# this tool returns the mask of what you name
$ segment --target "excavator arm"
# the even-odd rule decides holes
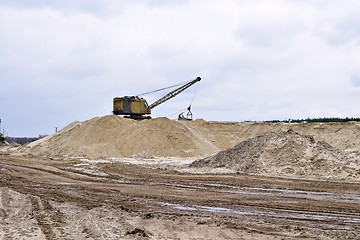
[[[201,80],[201,78],[199,77],[195,78],[197,79],[191,81],[170,92],[153,103],[149,106],[149,109],[152,109],[170,99],[174,97],[188,88],[194,84]]]

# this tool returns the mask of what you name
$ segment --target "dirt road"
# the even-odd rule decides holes
[[[194,174],[180,173],[173,170],[153,169],[142,166],[115,162],[110,163],[98,161],[90,164],[81,160],[55,160],[51,159],[13,156],[3,153],[0,157],[0,239],[7,239],[231,239],[360,239],[360,183],[303,180],[233,174]]]

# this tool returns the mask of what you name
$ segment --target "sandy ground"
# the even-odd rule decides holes
[[[185,167],[194,158],[152,158],[148,159],[134,158],[110,158],[94,160],[29,157],[11,155],[0,151],[0,239],[7,239],[360,239],[360,182],[306,180],[228,173],[201,174],[174,171]]]

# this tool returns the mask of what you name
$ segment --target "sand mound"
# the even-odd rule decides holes
[[[208,143],[203,141],[187,128],[184,124],[164,118],[160,118],[147,120],[138,121],[110,115],[111,116],[98,117],[82,122],[74,122],[55,134],[31,143],[23,147],[22,151],[28,153],[35,155],[51,156],[58,157],[70,156],[91,158],[114,157],[142,156],[145,151],[148,156],[177,156],[182,157],[205,156],[214,153],[214,149]]]
[[[337,148],[337,149],[349,151],[355,150],[360,151],[360,122],[332,123],[309,123],[305,124],[301,123],[273,123],[251,122],[227,122],[205,121],[201,119],[186,123],[188,126],[195,130],[205,138],[214,143],[219,149],[224,150],[232,147],[241,142],[254,137],[270,133],[274,133],[291,129],[303,135],[312,135],[316,141],[324,141]]]
[[[13,142],[9,144],[11,147],[17,147],[21,146],[21,144],[14,142]]]
[[[341,178],[360,179],[360,153],[355,151],[351,152],[340,151],[323,141],[315,141],[313,137],[308,135],[302,135],[291,130],[275,133],[270,133],[249,139],[238,144],[234,147],[220,152],[213,156],[198,160],[189,165],[192,167],[203,167],[226,168],[234,170],[243,173],[264,174],[281,176],[327,178]]]

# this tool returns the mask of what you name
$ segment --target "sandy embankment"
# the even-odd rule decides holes
[[[348,179],[357,180],[360,175],[359,163],[360,137],[360,124],[355,122],[343,123],[311,123],[307,124],[271,123],[210,122],[199,119],[191,122],[185,121],[175,121],[165,118],[137,121],[116,116],[106,116],[94,118],[83,122],[74,122],[55,134],[29,144],[21,148],[21,152],[39,156],[64,158],[65,157],[81,157],[89,159],[124,158],[133,157],[146,159],[153,156],[157,158],[201,159],[206,158],[190,166],[199,168],[226,169],[242,173],[275,175],[279,176]]]

